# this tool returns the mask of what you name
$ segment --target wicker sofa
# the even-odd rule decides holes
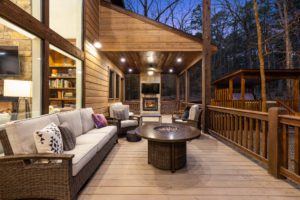
[[[0,135],[1,142],[4,150],[5,156],[0,158],[0,199],[29,199],[33,198],[40,199],[76,199],[79,191],[99,166],[118,140],[116,126],[109,126],[99,129],[95,129],[92,117],[93,110],[90,108],[43,116],[26,120],[17,121],[6,126],[6,130],[2,131]],[[53,121],[56,125],[66,122],[70,123],[76,136],[76,148],[70,151],[65,151],[64,154],[37,154],[33,136],[33,132],[46,126]],[[48,162],[36,162],[41,159]]]

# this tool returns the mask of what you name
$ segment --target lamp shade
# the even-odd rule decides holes
[[[32,95],[32,82],[30,81],[12,80],[4,80],[4,96],[11,97],[31,97]]]

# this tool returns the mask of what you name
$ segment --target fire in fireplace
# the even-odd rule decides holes
[[[143,98],[143,110],[146,111],[158,111],[158,98]]]

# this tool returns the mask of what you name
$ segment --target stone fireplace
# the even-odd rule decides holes
[[[146,111],[158,111],[158,98],[152,98],[144,97],[143,100],[143,110]]]

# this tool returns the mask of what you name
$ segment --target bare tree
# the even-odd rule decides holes
[[[265,112],[267,111],[266,98],[266,82],[265,73],[264,68],[265,70],[264,61],[263,50],[262,35],[260,22],[259,17],[258,9],[257,0],[253,0],[253,6],[255,17],[257,31],[258,47],[258,52],[260,67],[261,88],[262,106],[262,111]]]

